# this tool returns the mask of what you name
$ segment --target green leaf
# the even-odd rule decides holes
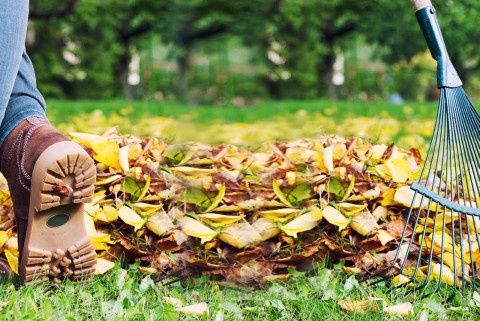
[[[332,194],[336,195],[337,200],[340,201],[344,198],[348,189],[349,183],[345,183],[343,182],[338,178],[334,176],[330,177],[329,182],[327,186],[327,191]]]
[[[214,192],[210,192],[204,191],[199,189],[189,188],[186,192],[181,194],[179,198],[179,201],[188,203],[196,205],[199,210],[203,212],[212,204],[213,200],[216,196]]]
[[[357,280],[356,279],[355,275],[351,275],[346,281],[344,287],[344,292],[346,293],[350,292],[353,288],[360,288],[360,286]]]
[[[330,281],[332,275],[332,271],[327,269],[321,269],[319,272],[317,277],[319,286],[320,289],[326,291],[326,289]]]
[[[290,188],[288,188],[284,190],[284,194],[287,195],[287,200],[294,206],[299,206],[302,201],[311,197],[313,193],[313,189],[311,185],[311,183],[306,182],[301,184],[300,184]]]
[[[164,156],[169,159],[171,164],[174,165],[176,165],[180,163],[183,159],[185,155],[184,154],[182,150],[176,146],[169,146],[163,155]]]
[[[139,199],[142,194],[145,184],[141,182],[139,182],[133,178],[129,176],[126,176],[124,182],[120,189],[123,192],[131,195],[133,200],[136,201]]]

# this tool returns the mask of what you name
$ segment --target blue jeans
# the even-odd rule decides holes
[[[45,108],[45,102],[42,96],[36,87],[36,82],[35,75],[32,63],[25,51],[25,42],[28,19],[28,0],[1,0],[0,5],[0,146],[11,131],[21,122],[30,117],[38,117],[46,119]]]

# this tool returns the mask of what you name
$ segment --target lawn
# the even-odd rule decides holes
[[[18,278],[0,283],[0,320],[206,320],[370,320],[374,319],[401,320],[406,318],[384,313],[381,308],[403,302],[398,292],[387,294],[385,283],[373,288],[358,283],[355,276],[345,274],[341,265],[333,265],[326,261],[309,273],[290,271],[291,276],[288,280],[262,283],[255,286],[249,286],[227,283],[209,276],[195,277],[179,280],[174,277],[162,281],[140,273],[137,266],[117,265],[105,275],[95,276],[90,284],[74,285],[70,281],[57,285],[40,285],[27,288],[19,284]],[[272,139],[289,141],[303,137],[313,137],[323,134],[353,135],[387,143],[395,142],[401,146],[424,149],[432,130],[437,103],[409,103],[399,106],[386,103],[316,101],[296,101],[266,102],[254,107],[224,107],[202,106],[193,107],[180,104],[118,101],[49,101],[48,116],[64,132],[77,131],[100,134],[117,124],[122,132],[140,136],[152,135],[172,142],[198,141],[206,144],[229,143],[253,147]],[[407,316],[407,320],[450,319],[475,319],[480,311],[480,295],[470,290],[463,297],[458,293],[452,303],[444,304],[436,296],[414,302],[414,313]],[[339,304],[340,300],[367,300],[375,297],[378,308],[364,314],[344,312]],[[208,315],[194,316],[175,310],[175,304],[186,306],[205,302],[208,306]]]
[[[58,285],[39,285],[28,287],[18,286],[18,280],[0,283],[0,320],[217,320],[406,320],[454,319],[463,320],[474,320],[480,311],[479,307],[478,294],[472,298],[466,296],[462,299],[458,294],[453,304],[442,304],[437,297],[430,297],[414,304],[414,313],[405,317],[383,313],[382,307],[403,301],[397,296],[384,294],[386,288],[382,286],[376,288],[359,285],[354,276],[346,276],[340,266],[333,266],[329,268],[320,267],[308,274],[297,272],[287,281],[259,284],[255,287],[238,285],[215,281],[206,276],[178,281],[174,278],[162,281],[154,280],[149,276],[140,274],[136,266],[122,268],[118,265],[105,276],[96,276],[90,284],[75,285],[68,281]],[[370,297],[377,297],[376,301],[368,307],[369,313],[345,313],[340,306],[341,300],[364,300]],[[175,306],[199,304],[207,304],[208,311],[199,316],[187,314],[176,310]]]
[[[48,103],[48,114],[53,123],[64,133],[75,131],[101,134],[112,127],[118,125],[121,132],[143,137],[152,136],[171,142],[181,143],[191,141],[209,144],[230,143],[254,148],[264,142],[274,140],[291,141],[301,138],[309,138],[327,134],[335,134],[346,137],[357,136],[376,142],[389,144],[393,142],[404,148],[416,147],[424,151],[433,130],[437,103],[433,102],[418,103],[410,102],[400,105],[395,105],[385,102],[361,102],[320,100],[306,101],[267,101],[252,107],[219,106],[190,106],[179,103],[128,101],[69,101],[53,100]]]

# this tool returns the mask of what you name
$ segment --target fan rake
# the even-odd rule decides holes
[[[412,0],[416,13],[417,19],[424,34],[432,56],[438,62],[437,75],[437,83],[440,90],[439,105],[433,135],[419,180],[411,185],[412,201],[395,258],[389,267],[367,278],[383,276],[369,284],[374,284],[392,279],[392,286],[388,291],[404,287],[410,287],[403,295],[418,291],[420,298],[439,292],[445,286],[447,300],[453,299],[459,287],[463,291],[469,283],[474,291],[477,266],[480,266],[480,238],[478,233],[480,210],[479,206],[480,192],[480,116],[462,88],[462,83],[451,63],[447,53],[434,8],[429,0]]]

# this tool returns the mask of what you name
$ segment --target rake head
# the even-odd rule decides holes
[[[369,277],[384,276],[370,284],[375,284],[393,278],[397,286],[390,288],[412,287],[403,295],[423,289],[421,298],[439,292],[443,284],[449,294],[447,300],[454,298],[457,288],[464,290],[468,283],[475,289],[476,270],[480,265],[480,240],[478,232],[480,228],[480,210],[479,206],[480,192],[480,116],[461,87],[453,88],[442,87],[434,132],[423,168],[418,182],[411,184],[412,202],[406,219],[406,223],[395,258],[388,268]],[[426,287],[430,283],[434,283],[434,287]],[[407,229],[411,225],[414,231]]]
[[[418,182],[411,184],[412,200],[398,250],[392,263],[388,268],[369,277],[384,276],[370,284],[392,279],[393,285],[388,292],[396,288],[411,287],[403,295],[419,291],[421,298],[440,291],[443,285],[446,289],[446,300],[452,299],[460,287],[464,291],[469,283],[474,291],[476,284],[477,270],[480,266],[480,240],[478,232],[480,225],[480,116],[463,90],[461,81],[448,56],[436,15],[436,11],[429,0],[411,0],[416,11],[415,15],[422,30],[433,58],[437,61],[437,84],[440,89],[440,98],[434,132],[423,168]],[[407,227],[413,226],[413,231]]]

